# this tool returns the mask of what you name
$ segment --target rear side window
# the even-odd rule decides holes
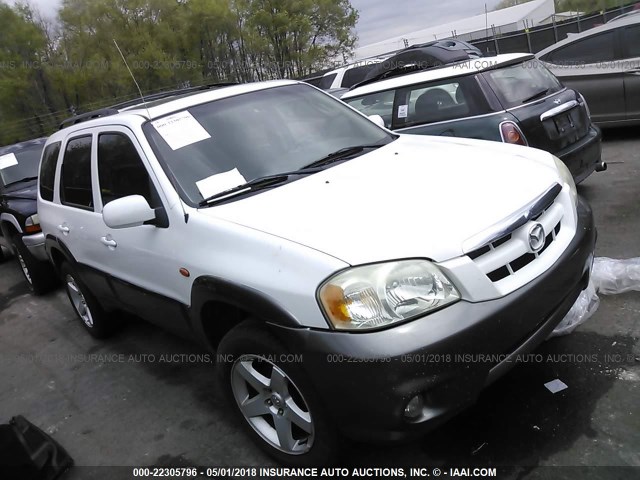
[[[429,85],[416,87],[410,90],[403,105],[398,106],[398,116],[399,120],[405,119],[405,126],[429,123],[466,117],[470,115],[471,110],[468,96],[459,82],[452,82],[433,86]]]
[[[511,108],[545,96],[560,91],[563,87],[559,80],[543,65],[537,61],[528,61],[524,63],[488,71],[484,74],[502,104],[506,108]]]
[[[319,88],[324,89],[328,89],[332,87],[333,82],[337,75],[337,73],[332,73],[334,74],[330,74],[323,76],[319,84]]]
[[[349,88],[358,83],[362,82],[365,78],[367,74],[378,64],[373,63],[351,68],[346,70],[343,78],[341,88]]]
[[[131,195],[142,195],[153,209],[161,205],[148,173],[134,145],[127,135],[120,133],[99,134],[98,145],[98,171],[100,190],[103,206],[114,200]]]
[[[92,140],[91,136],[85,136],[72,139],[67,144],[64,155],[61,174],[60,187],[60,194],[61,202],[66,205],[89,210],[93,210],[93,195],[91,181],[91,148]]]
[[[544,61],[558,65],[578,65],[595,63],[616,60],[615,31],[609,31],[605,33],[591,36],[576,41],[549,53],[542,58]]]
[[[394,128],[402,128],[458,119],[489,113],[489,107],[483,94],[480,90],[476,79],[472,76],[464,76],[440,81],[409,86],[399,92],[394,114]]]
[[[42,199],[49,201],[53,201],[55,175],[57,163],[61,146],[61,142],[57,142],[49,145],[45,148],[40,169],[39,179],[40,183],[39,188]]]
[[[322,79],[322,77],[315,77],[313,78],[312,78],[305,79],[301,80],[311,85],[318,87],[320,86]]]
[[[627,27],[624,31],[625,36],[624,43],[627,49],[626,58],[636,58],[640,57],[640,25],[635,25],[633,26]]]

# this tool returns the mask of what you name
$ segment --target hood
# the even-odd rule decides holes
[[[540,150],[492,142],[454,138],[403,135],[389,145],[307,177],[237,201],[199,210],[203,214],[255,229],[316,249],[353,265],[402,258],[429,258],[436,261],[443,261],[463,254],[462,245],[464,241],[483,231],[527,205],[560,179],[551,155]]]
[[[33,181],[21,182],[17,183],[9,186],[5,188],[2,194],[6,200],[31,200],[35,201],[37,198],[37,180],[31,180]]]

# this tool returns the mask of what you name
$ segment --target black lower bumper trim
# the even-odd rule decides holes
[[[293,353],[302,353],[304,366],[321,399],[343,433],[353,438],[371,440],[395,440],[431,429],[473,403],[484,387],[502,375],[515,364],[511,356],[529,353],[542,342],[563,318],[587,282],[594,251],[596,234],[590,207],[580,198],[578,208],[578,222],[576,234],[569,246],[553,266],[535,280],[506,296],[495,300],[476,303],[462,301],[422,318],[385,330],[368,333],[353,333],[296,329],[273,326],[274,331]],[[423,396],[425,406],[421,417],[411,422],[404,418],[404,407],[416,393]]]

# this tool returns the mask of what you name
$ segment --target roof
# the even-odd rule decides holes
[[[388,90],[404,86],[454,77],[462,76],[494,68],[498,66],[508,64],[534,56],[530,54],[517,53],[515,54],[504,54],[492,57],[482,57],[477,59],[473,59],[440,68],[436,68],[391,78],[362,86],[354,89],[341,96],[342,100],[381,91]]]
[[[411,32],[358,48],[355,52],[355,57],[360,58],[368,56],[381,54],[403,48],[405,39],[412,43],[419,43],[454,36],[462,37],[461,40],[468,40],[471,33],[478,32],[477,38],[483,38],[492,34],[492,25],[500,33],[505,33],[526,28],[525,21],[533,25],[555,13],[554,0],[535,0],[518,5],[465,18],[448,23],[435,25],[419,30]]]
[[[612,22],[589,29],[581,33],[572,34],[565,39],[558,42],[536,53],[536,57],[540,58],[548,53],[577,40],[611,30],[619,28],[626,25],[636,24],[640,23],[640,15],[631,15]]]
[[[65,132],[70,128],[77,130],[108,124],[113,124],[115,119],[131,121],[137,118],[137,122],[155,119],[171,113],[187,109],[193,106],[221,99],[285,85],[299,84],[304,82],[292,80],[276,80],[227,86],[212,90],[206,90],[201,92],[182,94],[178,91],[172,96],[145,104],[129,105],[120,109],[105,109],[84,114],[88,119],[63,128],[58,132]],[[49,138],[56,139],[61,135],[56,132]]]

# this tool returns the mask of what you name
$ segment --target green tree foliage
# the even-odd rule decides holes
[[[247,81],[298,77],[329,66],[337,60],[349,57],[357,40],[353,30],[359,16],[348,0],[63,0],[55,25],[40,18],[27,3],[10,7],[0,2],[0,145],[47,134],[55,129],[59,121],[74,112],[91,110],[137,97],[137,89],[114,43],[115,38],[143,92],[149,93],[169,88],[224,81]]]

